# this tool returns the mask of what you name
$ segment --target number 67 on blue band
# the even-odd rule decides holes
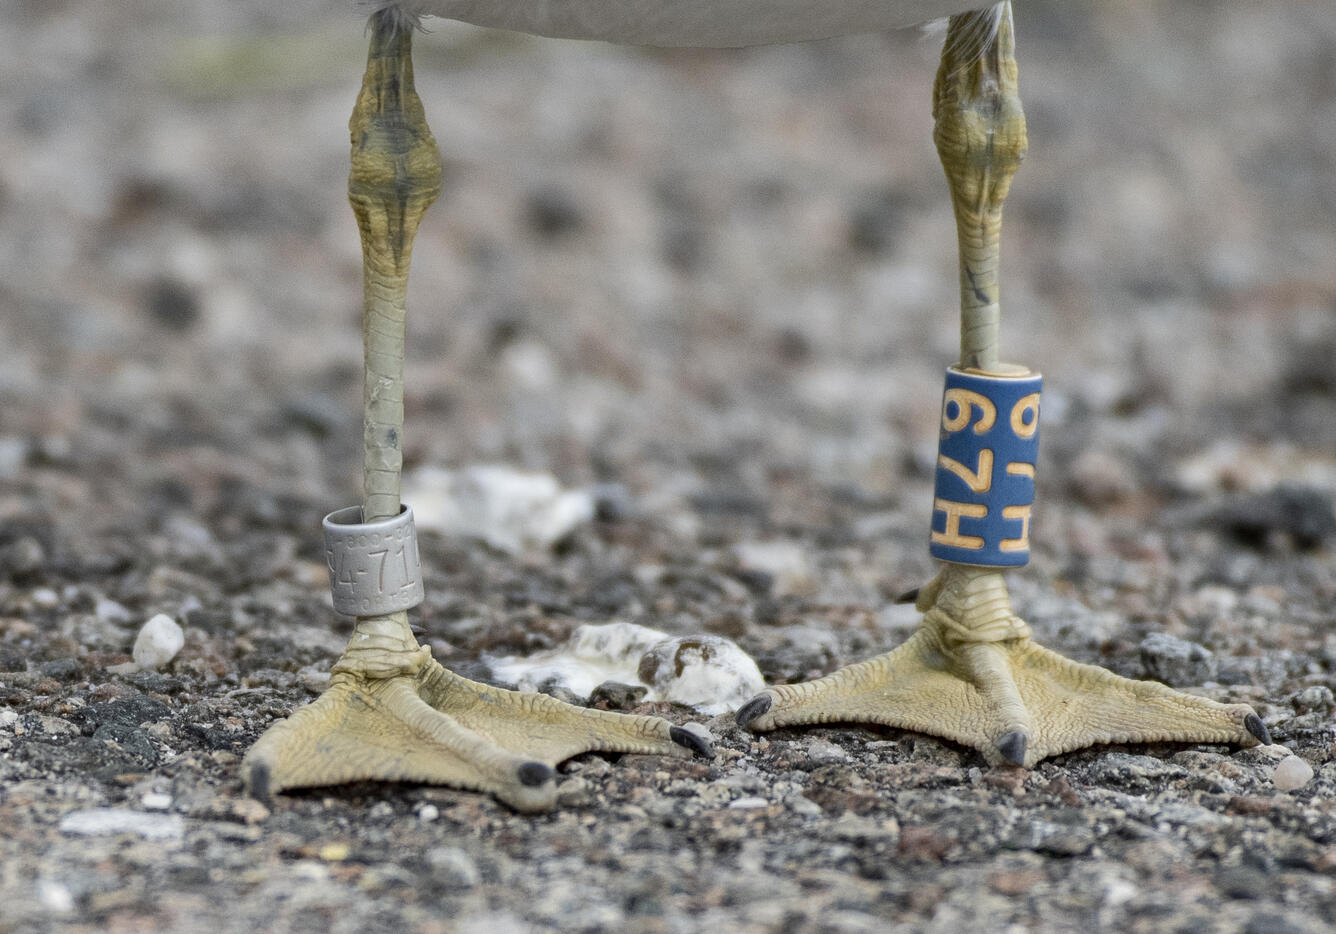
[[[1026,371],[1016,376],[992,374],[949,367],[946,374],[934,492],[930,550],[933,557],[951,562],[988,567],[1014,567],[1028,563],[1030,514],[1035,496],[1035,467],[1037,460],[1041,375]]]

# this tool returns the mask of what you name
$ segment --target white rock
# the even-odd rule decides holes
[[[1273,783],[1278,790],[1285,791],[1293,791],[1302,787],[1313,778],[1314,773],[1312,768],[1304,759],[1292,754],[1282,759],[1276,768],[1273,778]]]
[[[425,860],[435,881],[452,889],[468,889],[479,885],[481,881],[481,874],[474,859],[466,852],[458,847],[442,846],[426,851]]]
[[[427,466],[404,476],[402,499],[413,508],[416,526],[447,534],[481,539],[494,548],[511,554],[534,548],[548,548],[594,517],[595,498],[586,490],[563,490],[552,475],[518,471],[510,467],[477,465],[454,472]]]
[[[827,764],[845,761],[849,758],[846,750],[832,743],[817,740],[809,743],[806,751],[812,762],[816,764]]]
[[[820,806],[800,793],[794,793],[785,800],[786,806],[797,815],[808,817],[820,817],[823,812]]]
[[[106,597],[98,597],[95,602],[95,615],[100,620],[116,623],[127,622],[132,618],[129,610],[118,602]]]
[[[90,836],[128,833],[152,840],[177,840],[183,836],[184,824],[180,815],[174,814],[148,813],[121,808],[92,808],[72,812],[66,815],[59,825],[62,832],[73,835]]]
[[[132,651],[133,662],[139,669],[157,669],[169,663],[180,651],[184,645],[184,630],[167,614],[158,614],[148,620],[140,630],[136,638]]]
[[[172,795],[162,792],[147,792],[141,796],[141,806],[147,811],[165,811],[169,809],[172,803]]]
[[[74,910],[74,901],[73,896],[68,887],[57,881],[49,879],[39,879],[37,883],[37,893],[38,899],[44,909],[53,914],[67,914]]]
[[[734,800],[728,804],[729,809],[751,809],[767,807],[769,803],[767,799],[760,797],[753,796],[751,797],[745,797]]]
[[[774,580],[774,593],[779,596],[811,594],[816,588],[816,580],[805,548],[796,541],[772,541],[739,543],[734,548],[734,554],[740,567],[745,570],[760,572],[768,575]]]

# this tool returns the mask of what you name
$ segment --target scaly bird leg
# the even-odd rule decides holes
[[[1248,705],[1226,705],[1174,691],[1164,685],[1127,679],[1100,668],[1071,661],[1032,642],[1028,626],[1013,613],[1000,567],[1025,563],[1030,500],[989,513],[1010,498],[1033,493],[1033,451],[1037,446],[1038,378],[1024,369],[998,362],[998,274],[1002,204],[1026,149],[1025,124],[1018,93],[1010,6],[1006,6],[992,35],[987,13],[952,17],[934,90],[935,139],[950,186],[959,237],[962,318],[960,366],[949,371],[935,513],[943,518],[932,534],[934,554],[949,561],[917,598],[924,624],[898,649],[813,682],[770,688],[739,709],[736,721],[754,730],[809,723],[872,722],[941,736],[977,748],[990,763],[1031,766],[1045,757],[1098,743],[1160,741],[1270,743],[1265,725]]]
[[[413,636],[404,610],[381,615],[359,617],[347,648],[333,669],[331,685],[319,699],[271,727],[247,754],[242,771],[252,793],[262,797],[285,789],[366,780],[430,782],[489,792],[518,810],[534,811],[552,807],[556,792],[553,765],[584,751],[711,755],[707,741],[658,717],[632,716],[575,707],[542,695],[522,694],[472,682],[445,670]],[[367,70],[349,126],[353,152],[348,194],[358,221],[364,251],[365,445],[363,523],[399,516],[402,455],[405,298],[413,241],[420,220],[441,190],[441,161],[413,83],[410,32],[388,11],[373,16]]]

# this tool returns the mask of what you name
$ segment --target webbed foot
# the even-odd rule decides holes
[[[699,735],[652,716],[634,716],[572,706],[545,695],[514,692],[470,681],[427,659],[419,673],[378,679],[339,669],[324,695],[267,731],[244,758],[243,773],[250,792],[260,799],[289,788],[330,785],[363,780],[430,782],[491,793],[518,811],[539,811],[552,807],[556,796],[555,765],[584,751],[606,751],[685,756],[713,754],[709,742]]]
[[[917,607],[925,614],[922,628],[896,650],[811,682],[769,688],[738,711],[738,723],[756,731],[801,724],[840,722],[877,723],[943,737],[979,750],[988,762],[1029,767],[1046,757],[1100,743],[1175,742],[1235,743],[1247,746],[1271,742],[1265,725],[1249,705],[1220,703],[1180,692],[1161,684],[1124,678],[1097,666],[1074,662],[1033,642],[1027,625],[1012,613],[1005,585],[999,571],[947,564],[937,578],[918,595]]]

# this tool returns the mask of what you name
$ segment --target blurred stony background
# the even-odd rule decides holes
[[[1336,637],[1336,10],[1327,2],[1129,0],[1099,6],[1036,0],[1016,12],[1031,150],[1008,205],[1004,260],[1004,354],[1047,375],[1034,562],[1013,580],[1017,603],[1043,642],[1076,658],[1254,706],[1317,776],[1293,793],[1277,791],[1266,751],[1164,746],[1087,750],[1023,773],[993,772],[972,752],[898,730],[827,729],[750,736],[715,718],[720,755],[713,765],[585,756],[568,767],[559,814],[520,819],[488,799],[452,790],[369,786],[293,795],[264,808],[241,795],[237,758],[266,725],[315,695],[349,628],[326,608],[318,518],[359,496],[360,252],[344,193],[347,118],[366,52],[359,19],[337,1],[12,0],[0,8],[0,827],[0,931],[81,930],[697,930],[1330,930],[1336,865],[1336,753],[1331,694]],[[419,236],[411,295],[407,456],[410,467],[505,463],[599,490],[599,518],[553,550],[509,555],[467,540],[428,534],[427,640],[444,663],[485,677],[481,654],[550,648],[583,622],[624,619],[681,634],[708,630],[738,640],[772,682],[815,676],[899,643],[915,619],[886,601],[932,574],[925,544],[940,379],[956,345],[954,229],[930,134],[929,93],[938,48],[913,31],[755,50],[665,52],[533,39],[436,22],[417,42],[418,84],[445,161],[445,191]],[[119,676],[141,623],[160,612],[185,626],[185,649],[161,671]],[[120,831],[85,816],[103,806],[134,815]]]

